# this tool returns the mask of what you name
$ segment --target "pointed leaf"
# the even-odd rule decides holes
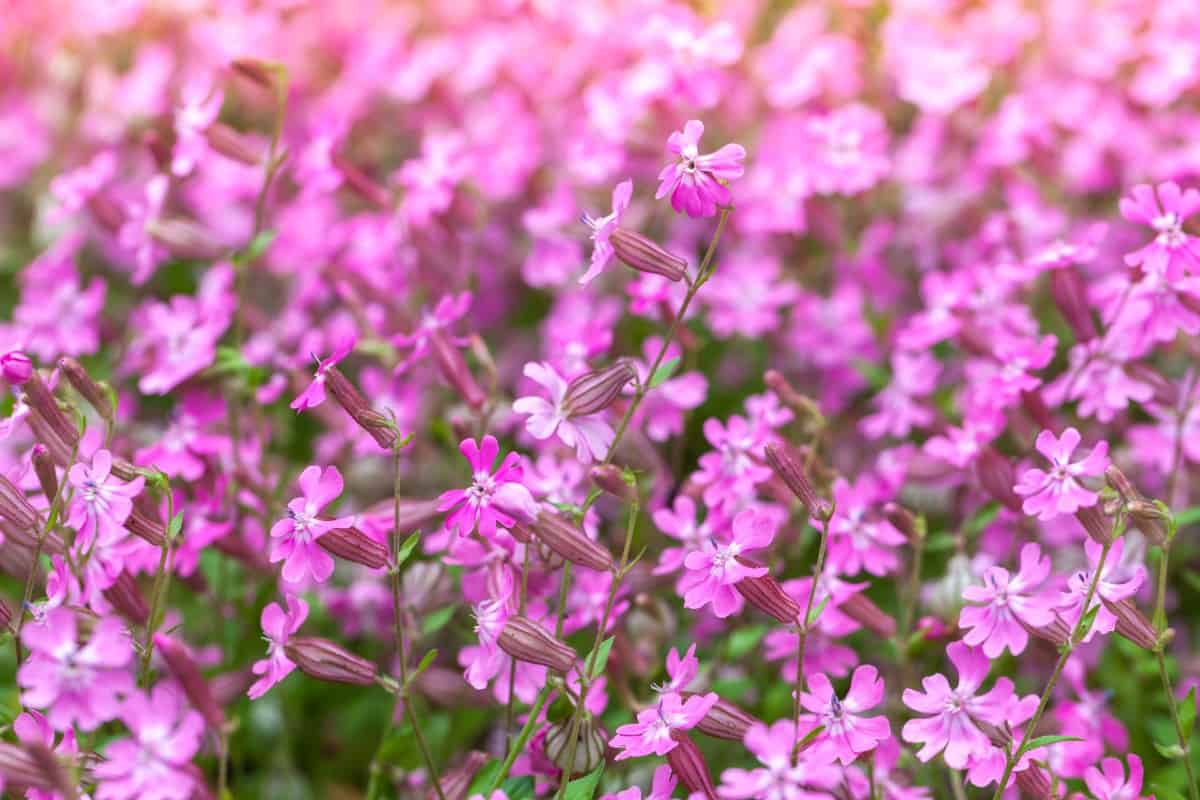
[[[677,368],[680,362],[679,356],[667,360],[660,365],[654,372],[649,381],[649,388],[652,389],[660,385],[670,378]]]
[[[593,663],[590,676],[593,679],[604,673],[608,658],[614,641],[614,637],[610,636],[600,643],[594,656],[594,662],[589,657],[589,663]]]
[[[398,549],[396,560],[396,566],[398,567],[404,564],[409,558],[416,547],[420,540],[420,532],[415,532],[408,537],[401,545]]]
[[[604,764],[602,763],[594,771],[583,777],[571,781],[567,786],[564,796],[564,800],[592,800],[604,769]]]
[[[1041,747],[1045,747],[1059,742],[1078,741],[1083,740],[1079,737],[1064,735],[1043,735],[1022,743],[1021,748],[1022,753]]]
[[[422,622],[422,630],[425,635],[431,635],[447,625],[453,617],[456,610],[456,606],[447,606],[430,612]]]
[[[1179,709],[1179,715],[1180,725],[1182,729],[1184,741],[1190,741],[1197,714],[1197,697],[1196,688],[1193,684]]]

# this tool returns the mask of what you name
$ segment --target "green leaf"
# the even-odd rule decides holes
[[[677,368],[680,362],[680,357],[677,356],[662,363],[654,372],[650,379],[648,388],[652,389],[660,385],[670,378]]]
[[[535,785],[532,776],[522,776],[507,779],[500,787],[505,793],[509,800],[532,800],[535,796]]]
[[[829,601],[829,596],[827,595],[818,603],[816,607],[812,608],[806,620],[806,627],[811,627],[819,618]]]
[[[255,261],[262,255],[275,239],[277,234],[272,230],[265,230],[258,234],[238,255],[234,260],[238,263],[249,263]]]
[[[173,540],[179,535],[182,529],[184,517],[184,512],[180,511],[170,520],[167,531],[167,538]]]
[[[1161,783],[1153,783],[1150,788],[1154,791],[1154,796],[1161,800],[1184,800],[1184,796],[1178,791],[1172,788],[1166,786]]]
[[[986,526],[992,522],[999,512],[1001,505],[997,502],[991,502],[986,504],[968,520],[964,525],[964,531],[973,537],[983,530]]]
[[[438,651],[436,648],[428,651],[419,663],[415,670],[410,674],[409,678],[410,682],[421,674],[431,665],[438,655]]]
[[[567,786],[564,796],[564,800],[592,800],[604,769],[603,763],[586,776],[571,781]]]
[[[593,664],[590,674],[590,678],[594,679],[604,673],[608,658],[615,638],[611,636],[601,642],[593,656],[589,656],[589,663]]]
[[[1156,741],[1152,741],[1155,748],[1164,758],[1171,760],[1181,758],[1185,753],[1178,743],[1173,743],[1169,745],[1163,745]]]
[[[811,743],[824,732],[826,726],[818,726],[806,734],[803,738],[799,740],[795,749],[798,752],[802,750]]]
[[[926,552],[936,552],[951,549],[956,546],[956,538],[953,534],[946,532],[942,532],[933,535],[929,538],[925,545]]]
[[[1190,741],[1197,714],[1197,698],[1196,687],[1192,686],[1179,709],[1179,719],[1184,741]]]
[[[1200,506],[1196,506],[1184,510],[1175,515],[1175,524],[1180,527],[1200,522]]]
[[[1094,606],[1083,615],[1076,639],[1076,643],[1084,640],[1093,625],[1099,611],[1102,606],[1100,602],[1096,601]]]
[[[1059,742],[1076,741],[1083,741],[1080,737],[1061,735],[1044,735],[1022,743],[1021,748],[1022,753],[1041,747],[1045,747]]]
[[[421,533],[419,531],[410,535],[401,545],[398,549],[396,560],[396,566],[398,567],[404,564],[410,557],[420,540]]]
[[[727,645],[728,657],[735,660],[741,658],[757,648],[767,631],[767,626],[760,624],[737,629],[729,636]]]
[[[446,626],[453,617],[456,610],[456,606],[447,606],[430,612],[422,622],[422,630],[424,635],[431,635]]]
[[[502,762],[498,759],[493,758],[484,764],[475,775],[467,792],[468,797],[475,794],[484,794],[499,774],[502,767]]]

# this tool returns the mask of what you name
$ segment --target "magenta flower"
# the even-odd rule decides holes
[[[813,716],[814,726],[823,725],[825,729],[813,743],[812,759],[830,763],[835,760],[844,765],[850,764],[861,754],[875,749],[881,741],[887,740],[891,735],[889,721],[882,715],[866,717],[861,714],[878,705],[884,697],[884,684],[875,666],[863,665],[856,668],[851,678],[850,688],[844,698],[839,699],[827,677],[821,672],[808,678],[809,691],[802,694],[801,703]]]
[[[17,672],[17,682],[22,687],[21,702],[26,707],[44,709],[51,724],[58,730],[67,730],[73,725],[90,732],[117,715],[120,697],[133,688],[132,676],[127,667],[134,656],[128,634],[118,618],[109,616],[98,620],[85,646],[78,643],[75,612],[65,608],[56,608],[47,612],[43,623],[26,625],[20,637],[31,654]]]
[[[1085,488],[1078,479],[1084,476],[1101,476],[1108,464],[1107,442],[1100,441],[1085,458],[1073,463],[1070,459],[1081,438],[1076,428],[1067,428],[1060,437],[1056,437],[1048,430],[1043,430],[1036,439],[1036,449],[1052,462],[1052,469],[1048,472],[1038,469],[1030,469],[1023,474],[1014,488],[1017,494],[1026,497],[1022,507],[1025,513],[1045,521],[1053,519],[1061,514],[1073,514],[1078,508],[1092,506],[1098,501],[1098,494]]]
[[[246,692],[251,699],[257,699],[289,675],[296,666],[286,655],[284,647],[290,636],[298,630],[307,617],[309,610],[308,603],[299,597],[290,594],[285,597],[287,612],[277,603],[269,603],[261,612],[261,626],[268,645],[267,658],[256,661],[252,666],[253,674],[261,676]]]
[[[579,280],[581,284],[588,284],[601,273],[613,259],[614,252],[608,238],[618,226],[629,205],[632,191],[632,181],[627,179],[616,186],[612,194],[612,213],[599,218],[594,218],[585,214],[582,221],[590,227],[594,246],[589,268]]]
[[[464,677],[471,686],[477,689],[486,689],[489,682],[500,673],[504,665],[509,662],[510,657],[499,648],[498,639],[510,614],[505,601],[490,599],[478,605],[474,613],[476,622],[475,629],[479,642],[477,646],[468,646],[460,652],[460,664],[466,667]]]
[[[770,546],[779,523],[772,517],[751,508],[739,513],[733,520],[731,540],[726,543],[711,539],[704,543],[701,549],[688,554],[683,562],[687,571],[680,581],[680,588],[684,593],[684,606],[690,609],[702,608],[711,603],[715,615],[723,618],[737,612],[742,606],[741,598],[734,587],[745,578],[760,577],[769,573],[767,567],[755,566],[740,559],[745,553]]]
[[[830,563],[836,565],[839,573],[852,576],[864,570],[875,575],[885,575],[897,569],[899,562],[898,547],[906,542],[905,536],[876,511],[870,509],[877,492],[871,479],[863,476],[852,485],[840,477],[833,486],[834,517],[828,522]]]
[[[657,200],[669,196],[674,209],[691,217],[709,217],[716,214],[718,206],[728,206],[731,202],[731,192],[724,183],[741,177],[744,171],[745,148],[737,144],[726,144],[712,154],[699,155],[698,144],[704,130],[704,124],[696,119],[686,123],[683,131],[673,132],[668,139],[668,150],[676,156],[677,160],[663,168],[659,175],[660,184],[656,194]]]
[[[1115,630],[1117,619],[1101,602],[1118,603],[1133,596],[1141,588],[1146,576],[1145,568],[1141,563],[1132,568],[1122,563],[1126,539],[1119,538],[1114,541],[1102,567],[1090,608],[1099,606],[1094,621],[1083,641],[1090,641],[1096,633],[1106,634]],[[1083,607],[1091,581],[1099,564],[1103,546],[1089,537],[1084,544],[1089,569],[1079,569],[1069,577],[1067,590],[1061,594],[1057,609],[1065,622],[1073,629],[1085,611]]]
[[[516,413],[529,415],[526,424],[526,428],[536,439],[546,439],[556,434],[565,445],[575,448],[578,459],[585,464],[604,459],[615,435],[611,427],[604,421],[602,412],[583,415],[572,415],[564,406],[568,384],[548,362],[525,364],[524,375],[548,390],[550,400],[535,396],[519,397],[513,404],[513,409]]]
[[[1120,759],[1112,757],[1104,758],[1099,767],[1093,766],[1086,771],[1084,778],[1089,791],[1098,800],[1146,800],[1141,795],[1143,776],[1143,767],[1140,757],[1131,753],[1126,756],[1128,763],[1128,777]]]
[[[615,760],[651,755],[664,756],[677,746],[673,733],[689,730],[697,725],[706,715],[719,698],[716,694],[694,695],[685,700],[680,695],[672,693],[662,696],[656,706],[638,712],[637,722],[620,726],[608,744],[612,747],[621,749]]]
[[[906,742],[923,744],[916,756],[922,761],[928,761],[944,750],[945,761],[952,769],[965,769],[972,756],[986,757],[993,745],[977,725],[981,722],[997,726],[1019,713],[1026,713],[1025,706],[1038,703],[1038,698],[1033,695],[1018,699],[1014,694],[1012,681],[1005,677],[1000,677],[990,691],[980,694],[979,690],[988,675],[990,662],[981,650],[969,647],[961,642],[954,642],[947,649],[947,654],[957,670],[959,678],[957,686],[953,690],[944,675],[937,674],[925,677],[922,682],[923,692],[906,688],[902,697],[904,704],[926,717],[909,720],[901,731]]]
[[[330,530],[349,526],[353,520],[352,516],[330,519],[318,518],[320,511],[343,492],[343,480],[337,468],[331,466],[322,471],[319,466],[311,465],[302,472],[298,480],[303,496],[292,499],[288,505],[287,517],[276,522],[269,531],[273,541],[269,558],[271,562],[285,561],[282,572],[283,580],[293,583],[301,581],[310,576],[318,582],[324,582],[333,573],[334,559],[315,541]]]
[[[1007,648],[1015,655],[1023,653],[1028,641],[1028,630],[1048,625],[1054,622],[1056,598],[1040,588],[1051,571],[1050,558],[1043,557],[1037,543],[1026,543],[1021,550],[1019,571],[1013,576],[1004,567],[991,566],[983,573],[983,586],[973,585],[963,588],[963,598],[973,605],[965,606],[960,613],[959,626],[967,630],[963,642],[972,647],[981,645],[987,658],[998,658]]]
[[[118,232],[117,239],[121,249],[131,256],[134,262],[134,271],[131,279],[135,286],[146,282],[158,267],[169,256],[166,249],[151,233],[162,214],[169,187],[169,181],[166,175],[155,175],[145,185],[143,198],[128,203],[125,208],[125,219]]]
[[[318,359],[318,365],[312,381],[304,391],[291,402],[290,407],[299,412],[321,405],[324,401],[326,396],[325,389],[326,373],[329,368],[335,366],[347,357],[355,349],[356,341],[352,335],[338,342],[329,358],[322,361]]]
[[[191,763],[203,741],[205,722],[198,712],[187,709],[182,697],[166,685],[158,685],[151,694],[136,692],[127,699],[121,709],[121,718],[133,735],[110,742],[104,749],[104,759],[95,766],[93,772],[98,781],[94,800],[125,800],[136,797],[142,800],[190,800],[203,776]]]
[[[85,550],[97,543],[105,545],[115,542],[126,535],[125,523],[132,511],[132,500],[143,491],[145,479],[139,476],[127,484],[111,474],[112,456],[108,450],[101,449],[94,453],[90,467],[78,462],[68,471],[68,481],[77,490],[70,506],[67,524],[78,531],[76,544]]]
[[[419,324],[411,333],[394,335],[392,342],[397,348],[408,348],[410,351],[407,357],[400,362],[394,370],[398,373],[403,372],[429,350],[431,337],[448,328],[465,315],[471,305],[472,295],[469,291],[457,294],[442,296],[431,310],[422,310]],[[465,344],[465,340],[449,337],[450,341],[455,344]]]
[[[644,797],[640,787],[634,786],[613,794],[603,795],[599,800],[672,800],[677,781],[669,765],[663,764],[658,767],[653,776],[651,789]]]
[[[172,173],[177,176],[187,176],[208,153],[206,132],[219,116],[224,97],[223,91],[207,82],[195,82],[184,87],[180,103],[175,112],[174,125],[176,135],[171,164]]]
[[[1144,184],[1136,186],[1131,190],[1131,196],[1120,200],[1120,212],[1125,219],[1151,227],[1157,235],[1150,243],[1125,256],[1126,263],[1132,266],[1140,266],[1148,272],[1154,273],[1171,281],[1176,281],[1200,267],[1200,245],[1195,238],[1183,232],[1182,227],[1185,221],[1200,210],[1200,191],[1195,189],[1181,190],[1177,184],[1167,181],[1155,187]]]
[[[33,370],[32,361],[24,352],[15,349],[7,352],[0,353],[0,376],[11,385],[15,386],[23,384],[32,377]]]
[[[465,439],[460,444],[460,450],[472,467],[472,483],[468,488],[445,491],[439,498],[437,509],[444,512],[454,509],[446,518],[446,527],[461,536],[476,530],[486,539],[494,538],[498,525],[509,529],[519,519],[533,519],[537,513],[537,503],[522,482],[523,472],[521,455],[514,452],[509,453],[495,472],[490,472],[500,449],[494,436],[484,436],[481,447],[474,439]]]
[[[800,752],[798,760],[793,757],[793,750],[797,737],[797,728],[792,720],[780,720],[770,725],[758,724],[751,727],[744,739],[745,746],[758,760],[762,766],[749,770],[733,768],[724,770],[718,794],[722,800],[813,800],[830,797],[829,792],[841,784],[846,773],[841,767],[817,761],[811,757],[811,748]],[[801,737],[806,731],[802,728]]]

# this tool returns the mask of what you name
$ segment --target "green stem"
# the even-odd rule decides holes
[[[514,659],[509,670],[508,699],[506,704],[505,723],[505,729],[506,745],[511,746],[511,734],[514,717],[514,696],[516,669],[517,665]],[[525,615],[527,599],[527,588],[530,554],[531,549],[530,544],[525,544],[521,576],[518,614]]]
[[[172,531],[172,522],[174,518],[174,510],[173,493],[169,480],[165,480],[165,492],[167,503],[167,526],[162,545],[152,593],[152,601],[146,626],[145,640],[139,674],[139,684],[145,688],[149,687],[149,675],[153,649],[153,639],[164,613],[164,608],[169,592],[170,581],[173,571],[172,559],[174,538]]]
[[[496,791],[506,778],[518,755],[522,751],[538,725],[540,713],[547,700],[552,689],[549,684],[542,689],[537,698],[526,722],[507,754],[505,759],[484,796],[489,796]]]
[[[1188,779],[1189,793],[1192,800],[1200,800],[1200,786],[1194,773],[1191,761],[1191,750],[1180,719],[1178,707],[1167,669],[1164,652],[1161,646],[1156,652],[1156,658],[1160,677],[1167,700],[1171,716],[1175,726],[1179,745],[1182,751],[1181,758],[1184,764]]]
[[[26,609],[30,606],[32,599],[32,593],[38,566],[44,548],[44,544],[50,533],[57,525],[60,512],[66,475],[64,475],[64,480],[59,482],[44,525],[37,539],[34,552],[29,571],[26,577],[21,606],[17,611],[17,620],[14,632],[14,638],[18,667],[22,658],[20,642],[20,635],[24,622]],[[72,456],[73,463],[78,449],[78,444]]]
[[[812,577],[812,581],[803,617],[799,622],[798,631],[797,660],[796,659],[797,672],[793,719],[794,725],[793,759],[798,759],[801,738],[800,733],[801,699],[805,684],[804,669],[804,658],[810,618],[820,579],[823,572],[826,557],[828,537],[827,532],[832,515],[824,521],[820,535],[818,554]]]

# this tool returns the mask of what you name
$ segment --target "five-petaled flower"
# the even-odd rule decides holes
[[[343,479],[335,466],[322,469],[312,464],[303,471],[298,480],[303,496],[292,499],[287,506],[287,516],[274,524],[269,532],[273,540],[270,555],[270,562],[284,561],[282,576],[284,580],[293,583],[302,581],[307,575],[322,583],[329,578],[334,568],[333,558],[317,543],[317,539],[332,529],[347,527],[353,520],[352,516],[330,519],[319,517],[320,512],[343,492]]]
[[[694,728],[707,714],[719,697],[714,693],[693,695],[685,700],[678,694],[670,693],[662,696],[656,706],[639,711],[636,722],[620,726],[609,743],[612,747],[621,749],[615,760],[650,755],[664,756],[678,745],[673,734]]]
[[[1059,438],[1048,430],[1043,430],[1036,439],[1036,449],[1051,461],[1052,467],[1049,471],[1033,468],[1025,472],[1014,487],[1017,494],[1025,498],[1022,508],[1025,513],[1045,521],[1063,514],[1072,514],[1080,508],[1095,505],[1099,494],[1086,488],[1079,480],[1083,477],[1102,475],[1108,464],[1108,443],[1103,441],[1097,443],[1085,458],[1073,462],[1070,458],[1082,439],[1076,428],[1067,428]]]
[[[506,456],[498,469],[491,471],[500,448],[495,437],[487,434],[479,445],[474,439],[465,439],[460,444],[460,450],[472,467],[472,483],[468,488],[445,491],[439,498],[437,510],[453,512],[446,516],[446,528],[462,536],[477,530],[485,538],[489,539],[495,535],[498,526],[509,528],[519,520],[532,520],[538,513],[537,504],[529,490],[522,482],[523,473],[522,458],[518,453],[511,452]]]
[[[657,200],[669,196],[674,209],[691,217],[709,217],[715,215],[718,207],[728,207],[731,202],[731,193],[726,183],[742,176],[746,150],[739,144],[726,144],[712,154],[700,155],[698,145],[705,127],[698,119],[687,122],[683,130],[673,132],[668,139],[668,150],[676,156],[676,161],[663,168],[659,175],[660,184],[656,194]]]
[[[827,762],[838,761],[844,765],[850,764],[861,754],[872,750],[891,736],[889,723],[885,715],[863,716],[863,712],[875,707],[883,700],[884,684],[874,666],[860,665],[853,673],[849,690],[843,698],[839,698],[827,677],[822,673],[813,674],[808,680],[809,691],[802,694],[801,704],[824,729],[812,744],[814,759]]]
[[[584,223],[591,229],[591,235],[594,245],[589,268],[579,280],[581,284],[591,283],[611,262],[614,256],[614,250],[609,242],[609,238],[620,222],[629,205],[632,191],[632,181],[624,180],[615,187],[612,194],[612,212],[600,218],[594,218],[585,214],[583,218]]]
[[[246,692],[251,699],[257,699],[295,670],[295,664],[287,657],[284,647],[290,636],[298,630],[308,616],[309,604],[301,598],[288,594],[285,599],[287,608],[286,613],[278,603],[269,603],[261,612],[261,627],[268,646],[266,658],[256,661],[252,666],[252,672],[260,677]]]

